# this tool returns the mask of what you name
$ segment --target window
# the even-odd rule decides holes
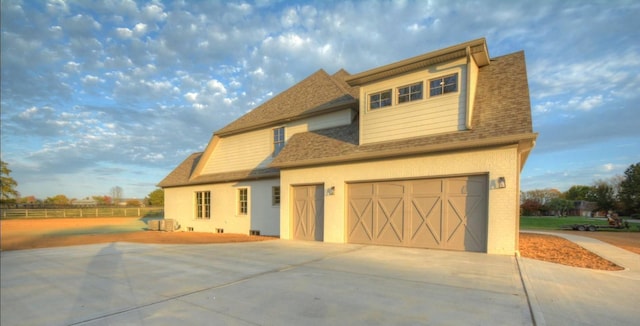
[[[457,92],[458,88],[458,73],[450,75],[435,79],[429,80],[430,90],[430,96],[435,96],[442,95],[448,93]]]
[[[246,188],[241,188],[239,189],[238,190],[238,215],[247,215],[248,213],[248,189]]]
[[[279,128],[273,129],[273,152],[272,156],[276,156],[281,150],[284,147],[285,143],[285,136],[284,134],[285,130],[284,126]]]
[[[391,90],[386,90],[381,92],[375,93],[370,95],[370,101],[369,105],[370,109],[375,109],[383,107],[390,106],[392,103],[392,99]]]
[[[201,192],[196,192],[195,202],[196,210],[196,219],[210,219],[210,209],[211,197],[209,191],[205,191]]]
[[[279,186],[276,186],[272,187],[272,204],[273,206],[277,206],[280,205],[280,188]]]
[[[423,97],[423,82],[419,82],[411,85],[400,87],[397,90],[398,99],[398,103],[411,102],[409,101],[421,100]]]

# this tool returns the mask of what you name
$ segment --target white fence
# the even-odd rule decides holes
[[[129,208],[109,207],[102,207],[98,208],[67,208],[53,209],[49,208],[25,209],[2,209],[2,219],[23,218],[55,218],[110,217],[154,217],[163,216],[163,208],[155,207]]]

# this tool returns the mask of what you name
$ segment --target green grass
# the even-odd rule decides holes
[[[562,229],[562,226],[574,224],[584,224],[603,225],[607,225],[607,221],[598,220],[590,218],[573,216],[574,217],[532,217],[524,216],[520,218],[520,228],[526,230],[526,229],[533,230],[557,230]]]

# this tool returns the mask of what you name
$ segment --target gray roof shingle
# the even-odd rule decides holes
[[[245,131],[317,114],[329,112],[333,109],[340,108],[348,105],[355,106],[357,101],[358,88],[350,86],[343,80],[350,75],[343,69],[331,76],[321,69],[310,76],[234,121],[216,132],[216,134],[223,136]]]

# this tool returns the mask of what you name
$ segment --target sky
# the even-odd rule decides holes
[[[108,195],[113,187],[122,187],[124,198],[143,198],[190,153],[204,150],[212,133],[321,68],[331,74],[342,68],[353,74],[481,37],[486,38],[491,58],[525,50],[534,131],[539,133],[537,142],[521,174],[521,190],[554,188],[564,192],[573,185],[588,185],[623,174],[626,168],[640,160],[640,1],[508,1],[504,0],[470,1],[129,1],[1,0],[1,159],[7,163],[22,195],[43,199],[61,194],[78,199],[96,195]]]

